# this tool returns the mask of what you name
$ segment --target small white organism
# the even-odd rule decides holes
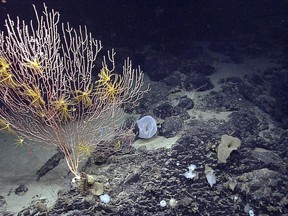
[[[176,207],[178,202],[175,198],[171,198],[169,201],[169,205],[173,208],[175,208]]]
[[[188,167],[189,171],[194,171],[196,169],[196,165],[194,164],[192,164]]]
[[[108,194],[104,194],[99,197],[102,203],[107,204],[110,202],[110,196]]]
[[[251,208],[248,213],[249,213],[249,216],[254,216],[255,215],[253,210]]]
[[[162,207],[166,207],[167,206],[167,202],[165,200],[161,200],[160,203],[161,208]]]
[[[250,205],[248,204],[247,203],[244,207],[244,211],[246,214],[247,212],[249,216],[255,216],[254,212]]]
[[[193,171],[196,169],[196,165],[192,164],[188,167],[188,171],[184,173],[184,176],[188,179],[193,179],[197,174]]]

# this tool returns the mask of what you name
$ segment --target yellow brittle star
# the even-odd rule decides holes
[[[14,77],[11,71],[10,65],[4,57],[0,57],[0,84],[4,84],[4,85],[13,89],[19,85],[14,79]]]
[[[110,81],[111,81],[111,77],[114,76],[115,76],[115,74],[111,74],[111,73],[108,69],[107,67],[103,67],[98,75],[99,80],[98,80],[94,83],[100,85],[98,86],[102,86],[104,85]]]
[[[25,142],[24,138],[23,138],[20,136],[18,136],[15,143],[17,147],[21,146],[21,148],[24,144],[24,140]]]
[[[0,78],[2,75],[2,73],[6,72],[10,67],[10,65],[4,57],[0,57]]]
[[[6,131],[8,133],[13,133],[15,132],[11,129],[10,124],[3,119],[0,119],[0,131]]]
[[[74,103],[78,103],[82,102],[85,107],[87,107],[92,104],[92,100],[91,100],[90,96],[93,90],[93,87],[89,88],[91,89],[85,91],[77,90],[74,92],[78,95],[73,99]]]
[[[80,142],[78,145],[78,152],[81,154],[83,154],[88,157],[91,156],[92,152],[92,146],[89,145],[83,142]]]
[[[59,97],[61,98],[57,101],[54,101],[53,104],[54,104],[56,109],[60,114],[61,119],[66,120],[70,119],[71,117],[70,113],[68,112],[72,111],[68,108],[69,105],[67,101],[68,100],[63,97]]]
[[[120,77],[118,82],[118,76],[116,76],[114,81],[112,82],[106,83],[104,87],[100,88],[100,91],[101,99],[108,99],[114,101],[116,100],[117,96],[121,95],[121,94],[124,90],[124,88],[122,86],[123,81]]]
[[[32,105],[36,107],[42,106],[46,105],[45,104],[44,98],[43,100],[41,93],[42,95],[41,89],[40,91],[39,87],[35,86],[29,87],[25,86],[24,89],[25,87],[26,92],[23,94],[31,98],[32,102],[31,100],[30,106]]]
[[[37,72],[41,74],[42,75],[43,75],[43,71],[41,66],[38,60],[36,59],[38,58],[34,58],[32,61],[28,59],[27,58],[26,63],[23,63],[24,66],[30,69],[32,69],[32,70]]]

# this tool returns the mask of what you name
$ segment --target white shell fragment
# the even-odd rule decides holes
[[[213,171],[211,173],[210,171],[207,175],[206,173],[206,178],[211,187],[216,183],[216,177]]]
[[[210,167],[207,165],[205,165],[205,169],[204,173],[206,174],[206,178],[211,187],[213,187],[213,186],[216,182],[216,177],[214,173],[214,170]]]

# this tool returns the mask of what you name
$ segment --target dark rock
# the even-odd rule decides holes
[[[141,179],[140,175],[138,174],[140,173],[135,173],[131,174],[127,177],[125,182],[123,183],[126,184],[131,184],[139,182]]]
[[[247,110],[243,109],[243,110],[236,112],[234,112],[228,116],[229,118],[228,124],[231,126],[232,131],[234,131],[234,135],[239,138],[241,138],[239,139],[247,137],[250,135],[259,133],[259,125],[260,121],[259,120],[256,116],[255,112],[251,110]]]
[[[40,169],[36,172],[37,176],[37,180],[40,180],[40,178],[47,174],[47,173],[53,169],[58,166],[61,160],[64,159],[64,153],[59,150],[58,149],[57,153],[54,154]]]
[[[108,158],[106,154],[102,152],[96,151],[92,153],[92,155],[93,161],[95,165],[99,165],[104,164],[107,160]]]
[[[251,156],[258,160],[262,161],[262,163],[264,163],[266,167],[269,167],[269,169],[279,172],[284,174],[287,173],[287,166],[280,156],[275,153],[271,151],[266,150],[266,149],[257,148],[252,151],[251,152]]]
[[[283,129],[288,129],[288,88],[288,84],[287,75],[281,67],[271,67],[264,71],[259,75],[254,75],[246,76],[247,81],[241,89],[241,94],[248,100],[252,102],[262,110],[267,113],[276,121],[280,124]]]
[[[183,119],[181,120],[186,120],[190,118],[190,115],[189,114],[185,109],[178,106],[176,106],[175,108],[174,106],[173,115],[174,116],[179,116],[179,118]]]
[[[76,201],[75,199],[72,205],[72,209],[77,210],[82,210],[89,209],[91,207],[92,203],[91,203],[86,200],[81,199],[77,199]]]
[[[24,195],[28,190],[28,189],[24,184],[20,184],[14,191],[15,194],[23,196],[21,195]]]
[[[2,208],[5,204],[6,202],[4,197],[2,196],[0,196],[0,208]]]
[[[167,85],[173,87],[182,87],[182,81],[181,74],[179,73],[173,73],[173,74],[167,77],[160,81],[163,82]]]
[[[280,136],[277,143],[276,141],[273,146],[274,146],[274,149],[277,149],[279,153],[281,153],[286,160],[288,161],[288,152],[287,154],[288,150],[287,148],[288,138],[288,130],[285,130]]]
[[[270,113],[274,119],[278,121],[283,129],[288,129],[288,86],[287,71],[286,74],[280,74],[273,79],[270,84],[271,84],[271,96],[276,99],[275,100],[275,108],[274,110],[270,109],[269,115]]]
[[[173,110],[173,106],[168,102],[163,102],[165,103],[160,103],[157,107],[153,109],[153,113],[154,113],[156,117],[164,119],[168,117],[172,116]]]
[[[206,95],[204,99],[201,102],[201,109],[205,110],[222,111],[226,111],[224,105],[225,107],[226,102],[226,98],[224,94],[220,92],[215,91],[211,91],[208,95]]]
[[[182,119],[175,117],[168,117],[170,118],[166,118],[164,122],[161,126],[160,133],[160,135],[162,135],[167,138],[175,136],[178,132],[182,130],[183,125],[184,121]]]
[[[246,194],[252,201],[252,203],[261,201],[263,205],[272,204],[275,209],[281,210],[280,202],[288,195],[284,192],[288,186],[288,180],[287,176],[279,174],[278,172],[274,171],[264,168],[265,169],[254,170],[250,172],[242,174],[236,178],[239,184],[241,193]]]
[[[201,100],[201,109],[206,110],[211,110],[219,112],[220,111],[226,112],[227,111],[237,111],[243,108],[247,108],[252,106],[252,104],[248,101],[245,98],[240,92],[240,87],[241,83],[236,82],[236,83],[229,82],[229,84],[221,87],[221,91],[212,91]],[[235,81],[237,80],[232,80]]]
[[[31,213],[29,209],[25,209],[23,210],[16,215],[18,216],[31,216]]]
[[[169,87],[165,84],[161,82],[153,84],[150,85],[151,90],[146,94],[143,97],[140,101],[138,106],[135,108],[136,112],[142,114],[152,112],[152,111],[158,103],[160,103],[168,100],[169,91]]]
[[[194,103],[192,99],[187,97],[182,98],[180,99],[178,104],[177,107],[179,107],[189,110],[193,108],[194,107]]]

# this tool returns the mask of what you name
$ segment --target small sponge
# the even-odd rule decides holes
[[[221,137],[221,141],[218,147],[217,148],[217,155],[219,162],[224,163],[226,163],[226,160],[230,155],[233,150],[237,150],[240,147],[241,143],[240,139],[227,135],[222,135]]]

